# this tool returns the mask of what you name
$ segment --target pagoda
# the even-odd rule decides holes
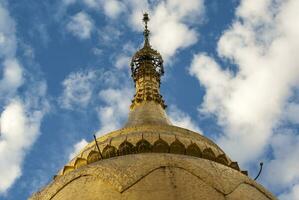
[[[145,12],[143,19],[145,24],[144,33],[144,46],[133,55],[131,63],[132,76],[136,90],[131,106],[127,122],[121,129],[111,132],[97,138],[86,146],[68,163],[58,172],[53,181],[32,196],[30,200],[262,200],[277,199],[262,186],[248,176],[247,172],[240,170],[238,163],[230,159],[228,155],[216,144],[205,136],[187,129],[175,126],[170,121],[165,111],[166,105],[160,93],[161,78],[164,73],[163,60],[159,52],[153,49],[150,43],[150,32],[148,28],[149,15]]]

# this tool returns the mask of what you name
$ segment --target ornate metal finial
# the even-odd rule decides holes
[[[260,169],[257,175],[254,179],[255,180],[257,180],[261,173],[263,168],[263,162],[260,162]]]
[[[143,13],[143,21],[145,24],[145,28],[143,33],[144,35],[144,47],[138,50],[132,58],[131,65],[132,76],[135,83],[136,93],[132,102],[131,109],[134,109],[134,107],[141,104],[146,101],[153,101],[159,104],[164,108],[166,108],[166,106],[159,91],[160,85],[160,79],[164,72],[163,61],[162,57],[159,52],[153,49],[152,48],[149,42],[149,36],[150,32],[148,29],[148,24],[149,18],[148,13]]]
[[[148,23],[150,19],[148,15],[149,14],[145,12],[143,15],[143,22],[145,23],[144,34],[144,46],[150,46],[149,40],[149,36],[150,32],[148,29]]]
[[[95,135],[93,135],[96,146],[98,150],[100,160],[101,159],[103,159],[103,157],[100,149],[98,145],[97,140]]]

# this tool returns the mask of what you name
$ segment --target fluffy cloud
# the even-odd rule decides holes
[[[93,30],[94,26],[92,19],[84,12],[79,12],[71,18],[66,27],[66,29],[70,32],[75,36],[81,39],[86,39],[90,38],[91,34]]]
[[[128,68],[128,67],[130,63],[131,57],[129,56],[127,56],[123,54],[122,54],[118,56],[115,64],[116,68],[121,69],[123,69]]]
[[[201,133],[203,133],[202,132],[198,126],[187,113],[185,113],[176,107],[177,106],[171,105],[169,108],[168,113],[170,120],[175,126],[177,126],[191,130]]]
[[[69,155],[69,160],[73,159],[88,143],[85,139],[83,139],[81,140],[75,144],[74,145],[72,151]]]
[[[165,61],[168,62],[170,57],[180,50],[189,47],[197,42],[199,36],[197,31],[191,26],[203,22],[204,12],[204,5],[203,0],[191,0],[187,1],[173,0],[166,0],[154,2],[146,0],[135,0],[123,1],[111,0],[107,1],[99,0],[84,0],[83,3],[90,8],[103,10],[103,12],[110,20],[119,20],[118,16],[122,14],[128,18],[128,24],[135,30],[141,31],[143,26],[141,20],[143,12],[149,11],[151,20],[149,25],[152,34],[151,37],[151,43],[154,48],[158,49],[164,57]],[[81,35],[82,31],[88,28],[84,29],[82,24],[87,24],[81,21],[89,21],[77,17],[73,19],[70,27],[72,32],[77,35]],[[75,1],[67,0],[69,2],[75,3]],[[111,35],[105,35],[110,39]],[[91,34],[83,34],[88,36]],[[89,31],[83,31],[87,33]]]
[[[3,1],[0,5],[0,61],[2,62],[0,65],[3,71],[2,79],[0,81],[0,96],[8,95],[7,93],[13,94],[16,90],[23,82],[23,70],[21,65],[15,56],[17,47],[17,42],[16,35],[15,24],[14,20],[10,17],[9,13],[5,6]]]
[[[98,72],[91,70],[89,71],[73,73],[63,82],[64,86],[66,82],[72,82],[72,84],[67,84],[70,88],[66,87],[62,98],[66,102],[71,102],[72,106],[76,100],[76,106],[71,107],[78,109],[78,107],[83,106],[90,102],[92,94],[98,93],[98,97],[100,101],[96,100],[100,104],[93,104],[97,112],[100,124],[100,128],[95,135],[101,135],[118,129],[122,127],[127,119],[132,98],[134,92],[132,87],[130,87],[128,76],[123,72],[119,71],[115,72],[114,71]],[[191,118],[191,117],[176,107],[172,105],[169,110],[169,116],[172,122],[176,125],[196,131],[201,132],[198,126]],[[80,97],[73,98],[76,95],[64,95],[71,92],[66,92],[66,90],[71,91],[77,88],[83,88],[84,92],[79,92],[79,94],[85,94],[84,97],[84,101],[80,101]],[[86,144],[86,140],[82,140],[75,144],[73,153],[71,153],[70,157],[74,156],[82,146]],[[95,82],[101,82],[101,88],[96,86]],[[84,84],[84,87],[79,86]]]
[[[97,110],[98,110],[98,114],[101,126],[100,130],[96,134],[99,135],[121,128],[127,118],[129,112],[129,108],[131,101],[132,96],[133,98],[133,90],[125,86],[119,89],[111,88],[105,89],[101,91],[100,90],[99,96],[101,100],[102,100],[104,104],[103,105],[98,107]]]
[[[32,76],[28,84],[23,72],[24,70],[22,65],[16,57],[17,43],[16,33],[14,20],[10,16],[3,0],[0,4],[0,59],[4,61],[1,63],[2,69],[2,77],[0,81],[0,104],[2,108],[0,116],[0,179],[0,194],[5,193],[22,173],[22,163],[27,152],[38,137],[41,121],[48,108],[47,102],[44,98],[46,91],[46,84],[41,81],[35,81],[31,83],[34,79]],[[18,90],[22,85],[23,89],[23,93],[19,95]],[[30,84],[30,90],[26,87]]]
[[[46,91],[46,84],[41,82],[36,82],[22,99],[16,96],[5,105],[0,118],[1,135],[0,136],[0,160],[4,162],[0,162],[0,175],[1,179],[0,186],[0,193],[6,192],[9,187],[15,182],[17,178],[21,176],[22,172],[21,166],[27,152],[36,140],[39,134],[41,120],[48,110],[49,107],[47,102],[44,98]]]
[[[288,129],[286,130],[280,130],[280,132],[276,134],[270,139],[271,143],[271,146],[273,150],[272,154],[274,159],[270,160],[265,167],[265,175],[264,175],[266,183],[276,190],[295,183],[299,184],[299,172],[298,168],[299,164],[298,156],[299,152],[299,137],[298,132],[294,132],[293,130]]]
[[[63,86],[63,93],[61,97],[60,98],[61,106],[64,108],[71,109],[74,107],[78,107],[78,106],[82,108],[86,107],[89,103],[92,97],[93,91],[95,85],[96,77],[97,77],[96,72],[96,71],[91,70],[93,71],[81,71],[72,73],[64,80],[62,84]]]
[[[299,124],[299,114],[298,116],[299,110],[299,103],[297,103],[291,102],[287,104],[284,110],[284,114],[282,116],[282,120],[285,120],[290,122],[294,124]]]
[[[14,59],[8,59],[4,61],[3,66],[3,77],[0,82],[0,96],[12,94],[14,94],[19,87],[23,84],[23,69],[17,59],[13,58]]]
[[[14,100],[7,105],[4,110],[1,114],[0,123],[1,127],[0,150],[0,158],[2,162],[0,164],[0,175],[1,179],[0,186],[0,193],[5,192],[15,181],[22,173],[21,166],[26,152],[32,145],[36,139],[39,133],[39,127],[45,111],[39,110],[32,112],[30,108],[26,107],[25,103],[19,100]]]
[[[299,184],[298,184],[294,186],[293,186],[291,190],[292,191],[290,191],[287,193],[285,193],[279,196],[279,199],[284,200],[295,200],[299,199]]]
[[[131,58],[134,53],[135,51],[136,53],[136,48],[134,46],[131,42],[129,42],[125,44],[122,49],[122,53],[116,56],[116,60],[115,65],[117,69],[129,69]]]
[[[3,3],[0,3],[0,58],[6,58],[4,57],[10,58],[15,56],[16,48],[17,45],[15,33],[15,23],[13,19],[11,18],[9,13],[5,6],[5,2],[1,2]]]
[[[141,30],[142,27],[141,22],[141,17],[144,11],[149,10],[151,20],[149,24],[151,33],[151,43],[155,49],[159,49],[164,58],[167,62],[171,56],[175,55],[178,50],[186,48],[196,43],[198,39],[198,34],[195,29],[191,28],[191,26],[197,23],[202,21],[203,17],[204,9],[204,5],[202,0],[192,0],[188,1],[172,0],[165,1],[159,1],[159,3],[153,5],[148,3],[147,1],[130,1],[129,7],[133,10],[131,12],[130,23],[134,29]]]
[[[105,88],[115,88],[120,86],[120,80],[123,80],[125,78],[124,82],[128,81],[127,75],[122,72],[118,72],[111,70],[106,71],[97,69],[85,69],[87,70],[82,70],[70,73],[62,82],[63,88],[63,93],[59,98],[60,106],[63,108],[72,110],[74,109],[79,110],[86,107],[94,102],[92,100],[96,98],[98,92],[102,89],[105,90]]]
[[[99,9],[103,10],[105,15],[106,15],[110,18],[115,19],[123,12],[125,11],[125,6],[124,2],[116,0],[108,0],[110,1],[102,0],[83,0],[83,3],[89,7],[95,9]]]
[[[197,78],[206,89],[206,93],[200,111],[209,114],[215,114],[220,125],[224,126],[224,135],[218,139],[218,143],[235,159],[244,164],[251,164],[264,155],[267,148],[273,149],[273,160],[269,163],[269,168],[275,169],[275,174],[272,170],[271,179],[278,178],[272,184],[281,186],[279,191],[297,182],[299,177],[298,172],[298,162],[294,155],[298,155],[298,133],[288,134],[279,134],[280,128],[285,123],[298,124],[297,118],[294,114],[289,112],[290,108],[296,109],[298,105],[294,102],[299,96],[294,89],[298,86],[299,78],[299,62],[297,53],[299,49],[299,43],[296,35],[299,35],[299,24],[295,22],[299,4],[297,0],[283,1],[260,1],[242,0],[236,12],[237,17],[229,29],[224,32],[218,43],[218,55],[225,61],[231,62],[236,68],[221,67],[214,59],[204,54],[195,55],[189,72]],[[287,118],[281,119],[287,114]]]
[[[28,139],[23,137],[26,135],[22,135],[24,129],[26,125],[26,119],[23,108],[22,104],[19,102],[13,102],[7,106],[5,110],[1,113],[1,137],[0,144],[1,160],[6,162],[1,162],[0,167],[1,171],[0,178],[1,176],[0,192],[4,192],[12,185],[16,178],[20,176],[21,172],[20,166],[21,158],[23,157],[22,152],[17,148],[21,148],[28,146],[21,141],[27,140],[26,143],[28,143]],[[6,167],[9,167],[10,171],[8,174]],[[18,138],[21,136],[23,138]]]
[[[125,8],[124,4],[120,1],[116,0],[111,0],[109,1],[101,1],[103,2],[103,6],[105,14],[112,18],[116,18],[117,17],[123,12]]]
[[[98,116],[99,122],[99,129],[96,133],[98,136],[120,128],[124,123],[127,118],[131,101],[130,101],[133,96],[133,91],[129,83],[128,75],[125,72],[109,70],[111,71],[95,70],[90,69],[83,71],[73,72],[63,81],[64,89],[63,95],[60,97],[63,107],[65,108],[77,110],[87,105],[91,105]],[[76,143],[75,143],[69,155],[69,159],[72,159],[87,143],[86,139],[82,139]],[[92,96],[96,100],[92,102]]]

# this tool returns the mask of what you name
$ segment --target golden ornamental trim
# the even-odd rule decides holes
[[[118,147],[108,144],[104,147],[101,153],[103,158],[100,157],[100,152],[94,150],[90,151],[87,158],[77,157],[73,165],[69,165],[64,167],[62,171],[61,175],[64,175],[74,170],[79,168],[99,161],[103,159],[109,159],[114,157],[123,156],[131,154],[152,153],[163,153],[184,155],[189,156],[196,157],[213,161],[231,168],[240,172],[246,175],[248,174],[247,171],[241,171],[237,162],[230,162],[226,155],[222,154],[218,155],[209,147],[202,149],[195,143],[191,141],[191,143],[186,147],[180,140],[176,138],[173,142],[169,143],[161,138],[160,137],[151,144],[147,139],[141,138],[135,145],[125,139]]]

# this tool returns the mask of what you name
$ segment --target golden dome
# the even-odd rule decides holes
[[[140,56],[137,52],[132,62],[138,61],[138,66],[131,69],[136,88],[136,93],[132,102],[128,120],[123,128],[100,137],[90,143],[74,158],[60,170],[51,183],[31,197],[31,200],[131,200],[139,199],[146,200],[193,200],[197,199],[204,200],[263,200],[276,199],[273,195],[253,180],[247,176],[247,172],[240,170],[238,164],[230,159],[215,143],[198,133],[172,125],[168,119],[165,110],[165,105],[159,92],[160,80],[163,70],[162,63],[155,65],[150,56]],[[146,24],[149,18],[145,14],[144,20]],[[145,34],[149,32],[146,25]],[[148,43],[147,34],[145,37]]]

